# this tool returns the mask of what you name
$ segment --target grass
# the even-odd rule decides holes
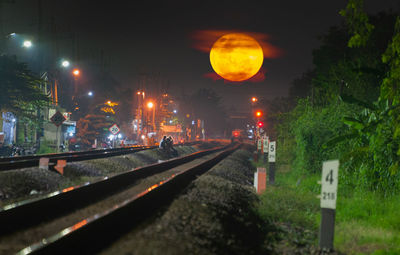
[[[368,191],[358,192],[353,189],[341,187],[339,182],[339,191],[336,212],[334,246],[337,251],[346,254],[373,254],[377,255],[386,254],[400,254],[400,200],[399,196],[384,198],[378,194]],[[291,226],[314,231],[315,234],[310,236],[307,244],[316,246],[318,243],[318,232],[320,221],[320,216],[319,199],[315,196],[319,195],[320,187],[317,183],[321,178],[318,174],[312,175],[307,175],[291,170],[288,165],[280,165],[276,174],[276,186],[267,186],[267,190],[261,195],[261,201],[259,209],[260,214],[264,220],[273,221],[279,224],[290,224]]]

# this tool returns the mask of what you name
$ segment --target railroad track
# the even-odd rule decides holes
[[[153,215],[158,210],[169,203],[194,179],[211,168],[239,147],[235,145],[200,151],[183,157],[136,169],[90,184],[66,189],[50,194],[44,198],[27,201],[7,206],[0,211],[0,255],[3,251],[8,254],[20,251],[19,254],[66,254],[76,253],[91,254],[99,251],[110,244],[119,237]]]
[[[68,162],[82,161],[87,160],[103,158],[124,155],[137,152],[142,150],[153,149],[158,147],[156,146],[136,146],[132,147],[95,150],[72,152],[47,154],[10,157],[0,158],[0,171],[6,171],[11,170],[38,166],[39,164],[40,158],[49,158],[49,167],[54,166],[58,160],[65,160]],[[187,145],[189,146],[200,142],[189,142],[191,143],[177,144],[178,145]]]

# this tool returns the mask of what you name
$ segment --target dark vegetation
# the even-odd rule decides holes
[[[316,195],[320,194],[320,186],[316,182],[321,179],[322,161],[333,159],[340,159],[338,196],[336,214],[335,239],[335,249],[348,254],[399,254],[400,250],[398,211],[400,207],[400,135],[400,14],[391,11],[383,12],[373,16],[366,15],[362,9],[363,0],[350,0],[347,6],[340,14],[345,17],[345,22],[340,26],[331,28],[327,33],[321,36],[321,46],[313,51],[314,68],[308,71],[300,78],[294,81],[288,97],[263,102],[270,119],[276,125],[271,136],[278,140],[278,163],[277,188],[269,187],[263,197],[260,212],[265,218],[281,223],[284,229],[303,229],[315,233],[310,235],[300,235],[298,239],[300,243],[305,242],[317,244],[316,232],[319,226],[320,215]],[[286,236],[290,240],[295,240],[289,230]],[[306,249],[303,254],[311,254],[312,250]],[[288,241],[286,247],[294,242]]]
[[[270,119],[277,124],[276,133],[281,149],[279,158],[287,160],[295,169],[303,174],[320,173],[322,161],[336,158],[340,159],[340,182],[343,188],[371,191],[387,196],[397,195],[400,190],[400,86],[400,19],[398,13],[384,12],[368,17],[362,10],[362,1],[349,1],[348,6],[341,13],[347,22],[340,26],[331,28],[328,32],[320,37],[322,45],[313,51],[314,69],[306,72],[302,77],[294,81],[288,98],[265,102],[264,104],[270,114]]]

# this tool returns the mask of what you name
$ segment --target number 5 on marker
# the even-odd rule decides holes
[[[337,188],[338,182],[338,176],[339,160],[330,160],[332,161],[327,161],[323,162],[322,178],[321,183],[322,184],[321,191],[321,208],[325,208],[336,209]]]

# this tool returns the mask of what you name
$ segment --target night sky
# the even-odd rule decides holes
[[[42,0],[44,23],[47,27],[52,16],[58,30],[77,34],[82,52],[87,48],[103,49],[105,55],[110,61],[109,70],[122,86],[132,86],[138,83],[138,72],[156,73],[169,82],[172,94],[184,89],[187,94],[201,88],[213,88],[223,99],[225,105],[244,109],[249,106],[250,97],[271,98],[278,96],[286,96],[288,88],[293,80],[312,67],[312,50],[320,46],[317,36],[328,31],[329,27],[340,24],[343,20],[338,11],[346,6],[346,0],[266,1],[215,1],[106,1]],[[232,83],[210,78],[213,71],[209,61],[209,53],[199,50],[199,36],[199,32],[214,32],[223,33],[223,31],[238,31],[264,35],[265,41],[280,52],[274,56],[264,59],[262,70],[265,74],[265,79],[238,83]],[[28,33],[37,31],[37,1],[31,0],[20,1],[16,0],[14,4],[4,4],[2,18],[4,32],[21,32]],[[390,8],[399,10],[399,0],[366,1],[367,12],[371,13]]]

